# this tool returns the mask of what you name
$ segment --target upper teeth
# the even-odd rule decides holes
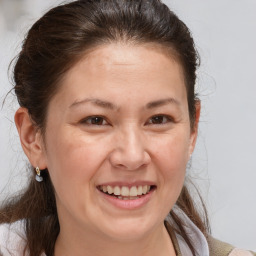
[[[100,186],[100,190],[101,190],[106,193],[111,194],[125,196],[136,196],[140,195],[145,194],[150,191],[150,186],[148,185],[141,186],[143,185],[137,186],[133,186],[130,188],[127,186],[112,186],[108,185],[106,186]]]

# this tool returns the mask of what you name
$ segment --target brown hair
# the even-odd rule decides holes
[[[48,105],[52,97],[58,90],[63,76],[69,68],[82,58],[87,50],[96,46],[116,42],[122,42],[138,44],[153,43],[159,45],[172,52],[182,65],[186,84],[188,105],[192,129],[194,128],[195,114],[195,107],[197,100],[194,90],[198,60],[198,56],[189,30],[183,22],[164,4],[159,0],[80,0],[53,8],[34,24],[28,33],[14,68],[14,89],[20,106],[27,109],[34,124],[44,133]],[[43,170],[44,183],[37,183],[32,176],[24,193],[8,202],[0,211],[0,223],[12,223],[23,218],[26,225],[27,248],[32,256],[39,256],[43,251],[49,256],[53,256],[55,243],[60,230],[57,213],[54,190],[47,170]],[[176,204],[183,210],[206,236],[208,229],[207,214],[204,221],[196,207],[185,184]],[[177,231],[181,234],[195,255],[195,251],[184,229],[184,225],[178,215],[171,211],[172,216],[178,227]]]

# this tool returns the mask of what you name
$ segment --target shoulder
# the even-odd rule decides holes
[[[24,224],[21,220],[12,224],[1,224],[0,227],[0,255],[8,256],[11,255],[21,255],[25,248],[26,244],[25,234],[24,229]]]
[[[213,238],[210,234],[206,236],[202,233],[199,229],[183,211],[177,207],[174,208],[175,213],[182,219],[184,231],[188,234],[190,241],[192,245],[197,251],[196,255],[213,256],[256,256],[255,252],[248,251],[236,248],[229,244]],[[186,253],[189,249],[188,245],[180,234],[180,232],[175,232],[177,243],[173,245],[176,246],[180,252],[178,255],[193,255],[190,253]],[[176,224],[170,215],[168,215],[165,220],[168,224],[166,227],[170,234],[174,226],[174,231],[178,230]]]
[[[233,246],[229,244],[216,239],[211,236],[209,236],[208,235],[207,240],[209,247],[210,256],[256,256],[256,254],[255,253],[240,249],[236,248]]]

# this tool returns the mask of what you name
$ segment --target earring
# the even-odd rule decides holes
[[[39,168],[40,167],[36,167],[35,172],[36,170],[36,173],[35,178],[37,182],[42,182],[43,181],[43,177],[41,176],[41,172]]]

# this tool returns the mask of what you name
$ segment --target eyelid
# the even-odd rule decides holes
[[[90,126],[104,126],[109,125],[109,123],[107,119],[103,116],[99,115],[91,115],[93,116],[89,116],[85,118],[84,118],[79,122],[82,124],[84,124]],[[104,123],[105,122],[107,123],[105,124],[95,124],[87,123],[88,119],[89,120],[94,118],[102,118]]]
[[[151,122],[150,124],[149,121],[147,121],[146,124],[153,125],[164,125],[171,122],[174,122],[174,120],[170,115],[162,114],[157,114],[152,116],[147,120],[149,120],[150,120],[155,117],[161,117],[166,118],[166,122],[161,123],[157,124],[157,123],[155,124]]]
[[[97,127],[110,125],[110,123],[105,116],[97,115],[91,115],[93,116],[88,116],[80,121],[81,124],[89,126],[95,126]],[[146,125],[163,125],[174,122],[174,118],[169,115],[163,114],[157,114],[152,116],[147,120]],[[93,119],[94,118],[99,118],[103,119],[102,122],[102,124],[98,124],[96,123],[94,124],[87,121],[89,121]],[[163,121],[160,123],[154,123],[150,120],[157,117],[159,117],[163,118]]]

